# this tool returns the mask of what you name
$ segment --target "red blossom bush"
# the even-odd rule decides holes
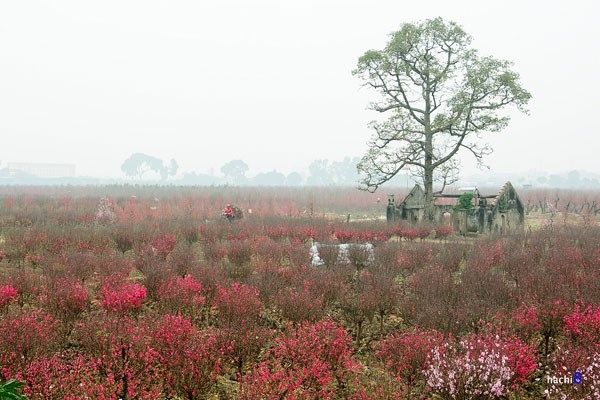
[[[214,305],[218,312],[221,339],[225,342],[231,343],[232,347],[229,355],[232,363],[240,374],[247,362],[256,358],[271,335],[270,330],[260,325],[260,319],[263,307],[258,290],[251,286],[237,283],[233,283],[229,288],[219,287],[214,300]]]
[[[118,313],[125,313],[139,309],[146,297],[147,292],[145,287],[136,283],[124,283],[116,284],[108,282],[101,288],[101,302],[102,306],[106,311]]]
[[[427,367],[426,363],[428,355],[434,348],[441,346],[444,340],[444,336],[440,332],[415,329],[411,331],[391,334],[380,341],[375,345],[375,353],[383,362],[388,370],[397,378],[403,380],[410,385],[422,375],[422,371]]]
[[[175,236],[172,234],[164,234],[156,237],[151,241],[151,245],[153,250],[158,257],[165,260],[169,254],[173,251],[177,242]]]
[[[160,398],[165,389],[165,366],[159,352],[153,347],[151,338],[152,334],[151,322],[144,318],[134,319],[128,316],[107,314],[86,319],[75,326],[73,336],[81,350],[87,355],[97,361],[98,369],[114,383],[109,399],[155,399]]]
[[[40,255],[34,254],[26,254],[24,258],[25,263],[29,263],[35,266],[39,264],[40,264],[43,259],[44,258]]]
[[[435,237],[439,239],[444,239],[451,235],[454,231],[453,227],[451,226],[442,225],[435,228]]]
[[[236,240],[238,239],[229,241],[227,252],[227,256],[228,260],[236,266],[242,266],[250,262],[253,253],[253,249],[251,243],[246,240]]]
[[[354,237],[354,233],[350,231],[344,230],[335,230],[334,235],[339,242],[342,243],[347,243],[351,241]]]
[[[315,294],[311,289],[309,282],[305,282],[300,288],[288,287],[282,289],[273,297],[273,304],[280,310],[285,318],[294,323],[306,321],[317,321],[322,315],[324,306],[322,297]]]
[[[159,399],[164,398],[345,398],[353,400],[423,398],[539,398],[545,388],[549,398],[597,399],[600,285],[600,228],[592,223],[592,202],[584,225],[558,221],[531,231],[463,240],[452,236],[449,226],[390,225],[383,221],[339,221],[332,215],[373,215],[384,207],[366,194],[359,197],[345,189],[261,189],[225,187],[184,189],[135,187],[136,195],[131,197],[132,187],[74,188],[37,188],[0,188],[0,194],[11,207],[0,207],[2,225],[0,275],[0,380],[14,377],[23,381],[29,398]],[[229,201],[254,212],[231,224],[218,220],[218,211]],[[100,196],[112,198],[116,221],[100,225],[94,220]],[[584,385],[551,385],[544,380],[545,374],[571,374],[578,369],[584,374]],[[310,249],[316,241],[326,266],[312,266]],[[339,256],[338,242],[350,242],[348,260]],[[372,243],[374,257],[355,244]],[[357,369],[356,354],[368,368]],[[535,368],[537,381],[529,382]],[[536,347],[541,363],[536,367]]]
[[[225,326],[244,326],[254,324],[258,321],[263,309],[263,305],[260,299],[259,291],[254,287],[236,282],[228,287],[219,287],[217,293],[214,304],[219,313],[219,322]]]
[[[193,248],[190,244],[186,242],[182,242],[177,245],[170,253],[167,259],[169,267],[172,269],[175,274],[182,277],[186,275],[194,269],[197,264],[197,257]]]
[[[15,376],[29,362],[38,357],[52,353],[60,344],[59,322],[50,315],[40,310],[21,310],[20,314],[9,315],[3,318],[0,324],[0,378],[7,379]]]
[[[564,316],[565,328],[572,336],[582,341],[589,343],[600,343],[600,307],[595,307],[590,305],[584,306],[578,303],[573,310],[568,314]]]
[[[227,254],[227,248],[219,242],[213,242],[207,241],[203,243],[203,253],[205,260],[212,264],[215,264],[221,261]]]
[[[69,354],[64,356],[56,354],[50,357],[41,358],[28,364],[25,369],[18,377],[25,385],[23,391],[31,400],[62,399],[72,400],[85,398],[94,399],[108,399],[115,398],[117,384],[114,380],[114,376],[105,374],[98,359],[86,357],[82,355]]]
[[[0,309],[1,309],[5,307],[10,303],[18,298],[18,293],[14,286],[10,284],[0,285]]]
[[[311,324],[305,324],[276,340],[274,347],[269,352],[268,357],[243,379],[240,394],[240,399],[272,399],[287,398],[310,399],[330,399],[337,395],[359,369],[359,364],[352,358],[351,339],[345,330],[331,321],[327,320]]]
[[[537,308],[533,306],[521,305],[513,314],[513,318],[515,323],[531,332],[534,332],[540,330],[542,326],[539,318],[539,314]]]
[[[151,334],[151,344],[157,351],[165,368],[164,375],[168,393],[172,396],[178,396],[188,399],[195,399],[206,398],[215,385],[224,368],[223,364],[227,354],[231,350],[229,345],[220,341],[218,333],[213,329],[199,330],[192,324],[190,320],[180,316],[165,315],[158,323]]]
[[[48,304],[57,315],[67,319],[71,319],[76,317],[88,307],[90,301],[88,291],[80,282],[69,279],[60,279],[48,287],[46,296]]]
[[[186,313],[190,314],[200,309],[205,303],[205,298],[202,294],[202,284],[189,274],[183,277],[173,277],[162,285],[158,291],[158,300],[161,307],[165,310],[171,313]]]

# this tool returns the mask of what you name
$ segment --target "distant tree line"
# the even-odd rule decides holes
[[[173,158],[169,164],[158,158],[141,153],[134,153],[122,164],[121,169],[128,178],[139,180],[160,178],[163,182],[170,178],[175,182],[183,184],[210,185],[261,186],[357,186],[359,181],[357,166],[360,159],[356,157],[347,157],[338,161],[332,161],[325,159],[319,159],[312,162],[308,167],[308,173],[292,172],[285,174],[274,169],[270,171],[260,172],[253,176],[248,175],[249,167],[247,163],[239,159],[230,160],[221,166],[219,175],[211,173],[183,172],[179,178],[174,179],[178,169],[178,164]],[[395,184],[405,184],[405,178],[400,176],[395,180]]]
[[[169,164],[165,164],[161,159],[141,153],[135,153],[125,160],[121,166],[121,169],[127,177],[132,178],[142,179],[150,172],[157,174],[161,180],[165,180],[170,176],[175,176],[178,169],[178,163],[172,158]]]

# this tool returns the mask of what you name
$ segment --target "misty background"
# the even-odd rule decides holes
[[[366,106],[376,97],[351,74],[359,56],[369,49],[382,48],[401,23],[439,17],[458,22],[474,39],[473,45],[483,53],[514,61],[525,88],[533,94],[529,116],[515,113],[507,129],[486,139],[496,151],[485,160],[489,170],[479,170],[467,153],[461,156],[462,184],[498,184],[508,180],[524,185],[564,187],[600,187],[599,120],[594,116],[600,101],[598,6],[592,1],[550,2],[515,2],[431,1],[427,3],[388,1],[234,1],[204,2],[182,1],[108,1],[100,2],[62,1],[0,2],[0,171],[0,183],[39,182],[34,173],[8,173],[9,163],[67,164],[76,168],[69,179],[55,179],[51,182],[99,183],[121,181],[205,184],[351,185],[356,183],[355,159],[363,155],[371,133],[366,124],[378,116]],[[138,152],[163,161],[166,170],[148,168],[141,174],[128,174],[121,168],[126,160]],[[221,168],[234,159],[246,164],[243,176],[227,174]],[[399,176],[392,184],[403,186],[412,184],[407,176]]]

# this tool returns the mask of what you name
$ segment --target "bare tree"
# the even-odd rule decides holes
[[[443,182],[456,175],[455,155],[461,150],[469,151],[479,162],[492,150],[481,140],[484,133],[499,131],[508,125],[509,117],[499,112],[512,104],[524,112],[531,95],[521,87],[518,74],[512,71],[510,62],[482,56],[470,47],[471,37],[458,25],[438,18],[415,24],[407,23],[402,25],[400,30],[391,34],[391,38],[384,50],[370,50],[360,57],[357,68],[352,72],[364,81],[365,86],[373,89],[381,96],[380,100],[371,104],[371,108],[388,116],[383,120],[370,123],[375,135],[369,143],[369,149],[358,165],[361,176],[361,189],[374,191],[402,170],[409,170],[423,179],[427,211],[431,219],[433,212],[433,183],[437,176]]]

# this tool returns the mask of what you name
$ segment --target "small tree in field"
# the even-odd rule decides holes
[[[371,123],[371,127],[375,132],[368,151],[358,165],[363,189],[374,191],[402,170],[409,170],[423,180],[427,213],[431,219],[433,215],[433,182],[438,178],[444,185],[456,178],[457,163],[455,157],[462,148],[474,155],[479,162],[490,152],[490,148],[478,140],[482,133],[499,131],[508,125],[509,117],[499,112],[514,103],[523,112],[531,95],[521,87],[518,74],[511,70],[511,62],[481,56],[471,46],[471,38],[459,25],[437,18],[414,24],[406,23],[393,33],[384,50],[369,50],[360,57],[354,74],[380,95],[380,100],[372,104],[372,109],[389,116],[385,120]]]

